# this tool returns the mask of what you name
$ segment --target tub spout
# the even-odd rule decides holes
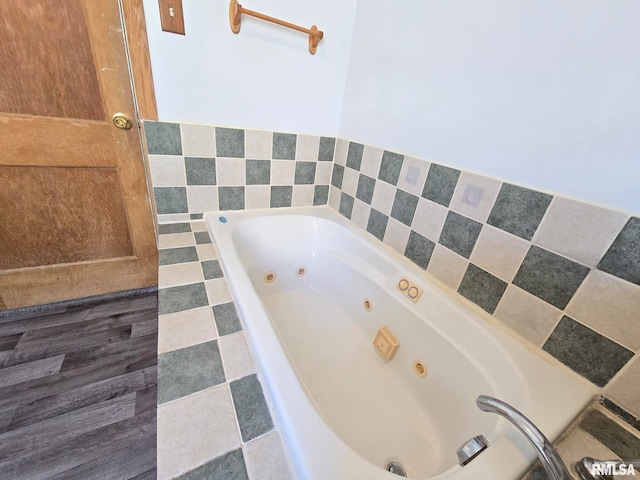
[[[480,395],[475,402],[482,411],[494,413],[502,416],[511,422],[527,439],[535,449],[541,463],[551,480],[571,480],[572,478],[570,474],[559,455],[551,443],[533,423],[517,410],[508,404],[495,398],[483,395]]]

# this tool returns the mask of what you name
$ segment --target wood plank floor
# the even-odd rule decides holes
[[[92,300],[89,304],[53,309],[40,314],[19,312],[0,317],[0,479],[150,479],[156,477],[157,330],[158,318],[157,292],[146,291],[122,298]]]

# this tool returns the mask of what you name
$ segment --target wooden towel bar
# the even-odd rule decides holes
[[[302,32],[309,35],[309,51],[312,55],[316,53],[318,43],[323,37],[323,32],[321,31],[314,25],[309,29],[272,17],[244,8],[239,4],[237,0],[231,0],[229,7],[229,17],[231,30],[235,33],[239,33],[241,25],[241,14],[245,14]]]

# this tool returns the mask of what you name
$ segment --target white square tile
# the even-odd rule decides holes
[[[636,355],[635,361],[633,360],[618,374],[610,385],[605,391],[606,395],[619,405],[635,416],[640,418],[640,356]]]
[[[338,211],[339,207],[340,200],[341,194],[341,190],[333,186],[330,186],[328,205],[335,210]]]
[[[377,181],[375,187],[371,206],[382,213],[383,213],[389,216],[395,199],[396,187],[383,181]]]
[[[316,185],[323,185],[330,184],[333,167],[333,162],[318,162],[316,169]]]
[[[194,236],[192,232],[186,232],[182,233],[168,234],[159,235],[159,249],[183,247],[195,245],[195,240]]]
[[[450,208],[468,217],[483,223],[485,223],[489,216],[501,187],[502,183],[496,179],[463,171],[460,176],[450,204]],[[477,203],[477,207],[469,204],[473,204]]]
[[[193,232],[198,232],[207,231],[206,221],[202,220],[198,220],[196,221],[190,221],[192,233]]]
[[[270,204],[270,185],[249,185],[245,187],[245,199],[246,203],[245,207],[248,209],[265,208],[269,208]]]
[[[320,138],[319,136],[311,135],[298,134],[297,138],[295,159],[299,161],[317,161],[318,159]]]
[[[512,280],[519,268],[530,247],[530,243],[522,239],[497,228],[488,225],[484,225],[475,246],[470,259],[473,263],[494,275],[508,282]]]
[[[640,324],[639,320],[640,304],[640,286],[598,270],[592,270],[588,275],[571,300],[566,309],[567,314],[573,318],[632,350],[636,351],[640,349]]]
[[[171,265],[163,265],[159,266],[159,288],[162,288],[200,282],[204,281],[204,279],[200,262],[190,262]]]
[[[363,156],[360,171],[373,178],[376,179],[378,178],[381,163],[383,154],[384,153],[382,149],[365,145],[363,151]]]
[[[384,236],[383,242],[388,245],[399,253],[404,254],[410,233],[411,229],[402,223],[392,218],[389,218]]]
[[[216,158],[216,181],[219,186],[243,186],[246,182],[246,168],[244,159],[234,158]]]
[[[158,479],[168,479],[186,472],[213,459],[222,454],[240,446],[241,442],[228,384],[202,391],[162,405],[158,407],[157,430],[158,443],[157,466]]]
[[[598,459],[615,459],[617,456],[591,435],[581,428],[577,427],[571,430],[568,434],[561,439],[557,445],[557,450],[565,464],[566,465],[572,465],[586,457]],[[633,479],[633,476],[616,476],[612,477],[616,480]]]
[[[176,186],[186,186],[186,174],[184,157],[180,156],[164,155],[149,155],[149,165],[153,187]]]
[[[415,213],[411,228],[426,238],[437,243],[438,241],[449,210],[445,207],[429,200],[420,197]]]
[[[256,372],[256,366],[244,332],[239,332],[221,337],[218,342],[220,349],[225,375],[228,382]]]
[[[596,266],[629,218],[627,214],[560,197],[554,197],[533,239],[535,244],[591,267]]]
[[[356,198],[354,201],[354,205],[351,217],[351,220],[357,225],[366,230],[370,213],[371,207],[364,202]]]
[[[313,206],[314,185],[294,185],[293,190],[292,202],[292,206],[296,207],[299,206]]]
[[[211,211],[216,211],[219,209],[218,200],[218,192],[216,186],[187,186],[187,199],[190,213],[201,213]]]
[[[426,271],[447,286],[457,291],[468,265],[468,261],[463,257],[443,246],[437,243]]]
[[[349,141],[345,139],[339,138],[336,141],[334,160],[335,163],[345,166],[348,152]]]
[[[210,305],[216,305],[233,301],[233,300],[227,286],[226,281],[223,277],[216,279],[205,281],[205,289],[206,289]]]
[[[186,214],[161,214],[157,215],[159,224],[189,222],[190,220],[190,216],[187,212]]]
[[[288,458],[279,431],[275,430],[248,443],[245,448],[247,472],[250,480],[294,480],[295,477],[291,474]]]
[[[201,261],[217,259],[218,258],[216,249],[212,243],[206,244],[200,244],[196,245],[199,260]]]
[[[295,162],[291,160],[273,160],[271,163],[271,185],[284,186],[293,185],[295,173]]]
[[[542,346],[562,316],[562,311],[544,301],[514,285],[509,285],[495,311],[494,316],[520,334],[538,346]]]
[[[158,345],[158,352],[159,354],[206,342],[217,338],[211,307],[205,307],[159,316]]]
[[[269,131],[251,130],[245,130],[245,157],[248,159],[255,159],[270,160],[272,153],[272,144],[273,132]]]
[[[345,166],[342,186],[342,190],[350,196],[355,197],[359,178],[359,172],[348,167]]]
[[[193,124],[184,123],[180,126],[182,138],[182,148],[184,156],[195,157],[205,157],[212,158],[216,156],[215,141],[215,131],[213,126]]]
[[[398,182],[397,187],[407,192],[420,197],[424,187],[430,163],[424,160],[405,156],[402,166],[400,176]],[[417,171],[417,175],[412,175]],[[411,172],[412,176],[408,176]]]

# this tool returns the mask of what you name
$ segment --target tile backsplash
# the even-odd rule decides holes
[[[640,417],[640,218],[625,213],[542,192],[383,149],[331,137],[237,129],[204,125],[144,122],[158,216],[161,224],[199,218],[204,211],[327,204],[422,268],[427,273],[472,302],[532,344],[602,390],[603,394],[633,417]]]
[[[149,122],[145,120],[144,125],[149,161],[159,223],[187,221],[201,217],[203,212],[214,210],[322,205],[327,205],[336,138],[307,135],[250,130],[184,123]]]
[[[640,415],[640,219],[624,213],[531,189],[378,148],[338,139],[331,182],[329,205],[495,318],[593,384],[607,397],[635,417]]]

